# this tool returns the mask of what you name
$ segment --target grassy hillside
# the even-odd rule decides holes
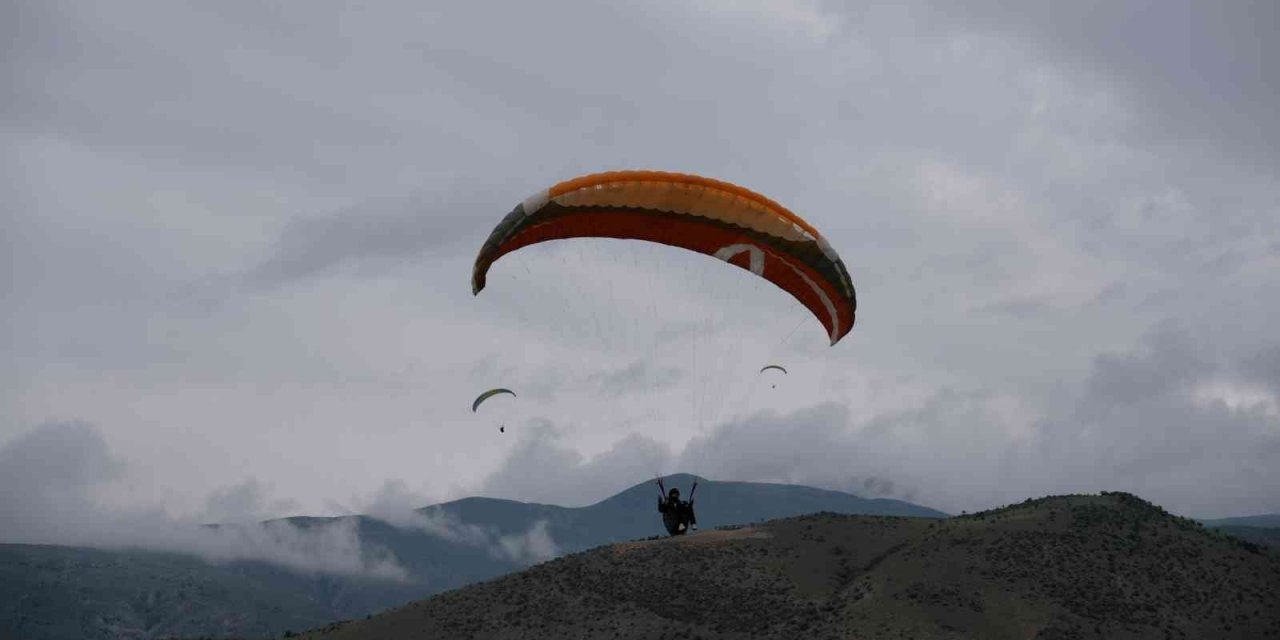
[[[1273,550],[1209,530],[1194,521],[1175,517],[1126,493],[1048,498],[949,520],[820,514],[675,538],[617,544],[549,562],[520,573],[431,598],[369,619],[313,631],[313,638],[706,638],[840,638],[1247,638],[1280,637],[1280,558]]]

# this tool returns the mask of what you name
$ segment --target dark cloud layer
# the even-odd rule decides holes
[[[1214,377],[1214,364],[1202,358],[1186,335],[1169,325],[1161,325],[1149,335],[1141,351],[1121,354],[1105,353],[1097,356],[1080,407],[1085,416],[1105,415],[1113,411],[1140,404],[1156,402],[1176,402],[1190,397],[1196,383]]]
[[[296,220],[285,227],[278,239],[272,256],[249,272],[248,278],[251,284],[276,285],[324,273],[340,266],[358,267],[417,260],[429,258],[463,238],[470,239],[482,236],[486,209],[490,204],[476,194],[459,193],[457,189],[440,192],[423,191],[405,195],[376,199],[338,211]]]
[[[1217,3],[1176,0],[1164,2],[1115,2],[1092,0],[1080,2],[1010,3],[1006,2],[930,3],[930,8],[971,29],[1019,38],[1028,49],[1048,52],[1053,59],[1105,79],[1123,95],[1140,103],[1164,150],[1173,153],[1186,142],[1226,158],[1275,167],[1280,146],[1280,131],[1268,124],[1280,104],[1280,85],[1272,61],[1280,57],[1280,45],[1274,37],[1273,25],[1280,23],[1280,6],[1266,0],[1233,0]]]
[[[87,424],[74,422],[48,424],[5,444],[0,451],[0,513],[5,513],[3,537],[8,541],[41,541],[64,535],[62,519],[77,520],[92,512],[94,504],[89,493],[96,485],[117,476],[121,470],[121,463],[110,456],[101,434]]]
[[[1260,348],[1256,351],[1246,356],[1242,364],[1242,371],[1245,375],[1263,385],[1274,393],[1276,397],[1280,397],[1280,345],[1269,345]]]

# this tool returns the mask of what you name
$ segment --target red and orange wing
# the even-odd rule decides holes
[[[523,201],[496,226],[480,250],[473,268],[473,292],[477,294],[484,288],[489,267],[503,255],[532,244],[559,239],[597,237],[644,240],[679,247],[713,256],[765,278],[797,299],[824,324],[833,345],[853,328],[856,310],[856,293],[842,261],[818,231],[797,215],[768,198],[734,184],[692,175],[652,171],[620,171],[589,175],[562,182]]]

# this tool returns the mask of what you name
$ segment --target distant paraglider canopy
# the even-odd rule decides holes
[[[480,405],[484,403],[490,397],[501,394],[509,394],[515,397],[516,395],[513,391],[503,388],[496,388],[484,392],[475,399],[473,403],[473,413],[476,412]]]
[[[733,184],[700,176],[653,171],[617,171],[584,176],[560,183],[539,192],[517,205],[493,230],[479,252],[473,267],[472,285],[475,295],[485,288],[487,275],[492,264],[504,255],[533,244],[568,238],[609,238],[642,240],[687,249],[714,257],[747,270],[788,292],[822,323],[833,346],[852,329],[855,321],[856,295],[844,263],[822,235],[805,220],[767,197]]]

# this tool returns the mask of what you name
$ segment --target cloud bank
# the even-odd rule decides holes
[[[202,526],[198,521],[175,519],[159,508],[108,507],[100,490],[124,474],[126,464],[112,457],[98,429],[81,422],[47,423],[5,444],[0,450],[0,537],[2,543],[54,544],[120,549],[140,549],[196,555],[210,562],[263,561],[303,572],[402,580],[410,577],[389,553],[361,545],[357,520],[349,518],[302,526],[283,520]],[[254,480],[211,496],[208,513],[212,515],[233,515],[238,518],[257,517],[264,513],[260,487]]]
[[[503,534],[489,527],[464,522],[439,506],[423,507],[430,499],[409,489],[402,480],[389,480],[371,496],[359,501],[362,513],[403,529],[418,531],[455,543],[485,550],[490,556],[520,565],[527,565],[548,560],[560,555],[560,549],[550,534],[549,522],[536,520],[525,532]]]

